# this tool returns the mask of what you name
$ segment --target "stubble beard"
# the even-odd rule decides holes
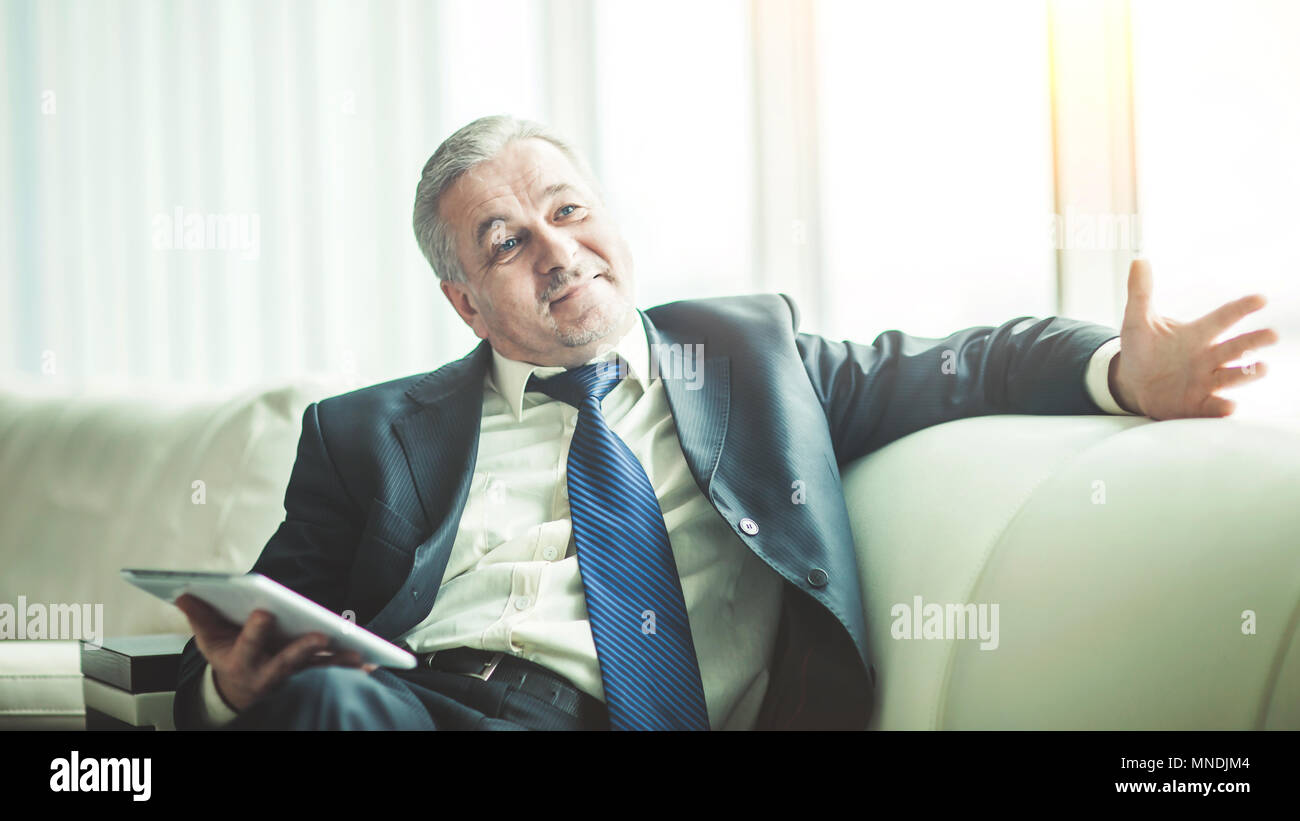
[[[594,308],[591,314],[568,328],[562,328],[552,315],[549,319],[561,344],[570,348],[582,347],[607,337],[619,330],[626,320],[629,313],[632,309],[630,302],[624,299],[615,305],[606,304]]]

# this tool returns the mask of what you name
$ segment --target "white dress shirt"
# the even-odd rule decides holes
[[[579,572],[568,505],[565,467],[578,409],[539,392],[525,391],[530,375],[546,378],[566,370],[510,360],[493,350],[492,368],[485,380],[480,439],[471,488],[433,610],[417,625],[393,641],[417,653],[463,647],[513,654],[551,669],[597,699],[604,695]],[[783,580],[742,542],[696,485],[683,456],[661,377],[652,374],[647,333],[639,318],[611,350],[589,362],[623,358],[629,373],[602,401],[602,415],[643,465],[661,506],[682,586],[712,729],[753,729],[765,692],[781,608]],[[1106,413],[1125,414],[1108,391],[1109,363],[1120,347],[1116,336],[1094,351],[1084,376],[1089,397]],[[229,722],[235,714],[216,692],[209,666],[202,683],[204,719],[213,726]]]

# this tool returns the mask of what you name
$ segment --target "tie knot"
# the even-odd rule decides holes
[[[616,358],[609,361],[592,363],[568,370],[552,377],[541,379],[531,375],[526,386],[528,390],[539,391],[580,409],[587,399],[594,396],[598,405],[625,375],[623,360]]]

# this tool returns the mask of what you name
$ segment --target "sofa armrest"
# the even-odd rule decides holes
[[[1300,548],[1300,420],[1201,419],[1154,422],[1145,418],[992,416],[951,422],[913,434],[853,464],[845,472],[845,489],[857,542],[869,633],[879,675],[873,725],[882,728],[1243,729],[1300,728]],[[947,605],[997,605],[997,643],[948,634]],[[924,623],[928,604],[943,606],[942,638],[899,638],[919,603]]]

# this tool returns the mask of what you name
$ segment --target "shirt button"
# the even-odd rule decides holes
[[[756,522],[752,519],[747,517],[740,520],[739,525],[743,532],[749,535],[753,535],[758,532],[759,528]]]
[[[543,557],[548,561],[552,561],[556,559],[558,555],[558,549],[554,546],[548,546],[543,549]]]
[[[532,601],[530,597],[524,596],[516,599],[515,604],[516,609],[523,610],[527,608],[531,605]]]
[[[807,580],[810,585],[817,588],[824,587],[828,581],[828,575],[822,568],[814,568],[807,574]]]

